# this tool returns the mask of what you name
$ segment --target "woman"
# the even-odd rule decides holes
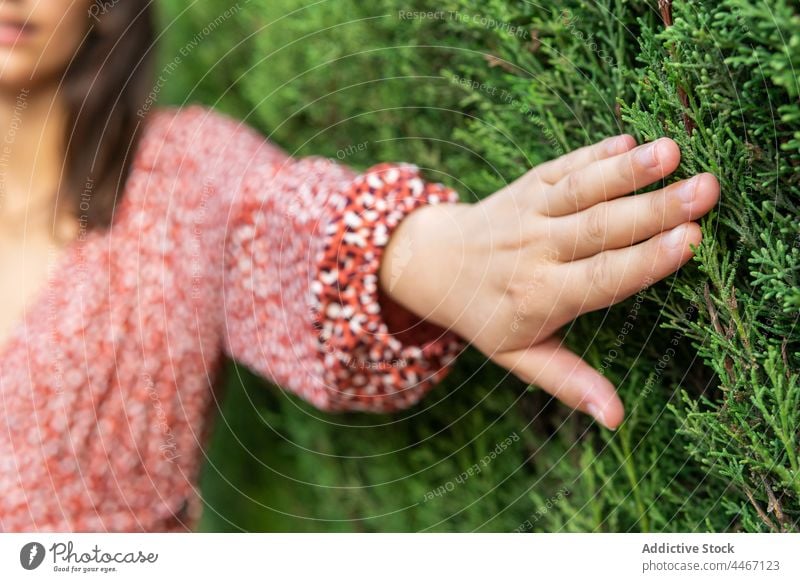
[[[581,314],[611,305],[679,269],[701,239],[696,220],[716,205],[719,183],[707,173],[643,195],[625,195],[664,178],[677,168],[681,154],[669,138],[638,146],[630,135],[616,136],[539,166],[479,204],[461,204],[453,190],[423,181],[414,166],[382,164],[361,175],[325,159],[292,159],[243,124],[202,107],[149,110],[153,34],[150,9],[134,2],[91,3],[87,0],[20,0],[0,6],[1,88],[6,132],[0,164],[0,260],[6,276],[0,312],[3,345],[0,360],[0,530],[175,531],[190,529],[198,518],[196,484],[220,361],[231,356],[323,410],[393,411],[413,405],[442,377],[466,341],[519,376],[614,429],[623,419],[623,406],[608,380],[560,344],[554,332]]]

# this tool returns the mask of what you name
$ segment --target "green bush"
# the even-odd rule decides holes
[[[800,64],[800,13],[789,1],[722,0],[712,3],[567,0],[546,8],[531,2],[498,0],[372,1],[253,0],[234,5],[218,0],[187,6],[173,0],[163,3],[165,101],[202,101],[242,118],[295,155],[322,154],[361,169],[378,161],[403,160],[425,167],[429,178],[456,186],[465,201],[487,196],[537,163],[615,133],[628,132],[645,141],[665,134],[679,142],[684,156],[676,178],[712,171],[722,183],[722,204],[702,222],[705,238],[694,260],[678,274],[614,308],[583,317],[565,331],[569,343],[618,385],[629,415],[617,432],[603,431],[471,353],[462,358],[453,375],[416,408],[395,416],[326,415],[259,381],[233,366],[203,480],[206,530],[373,531],[658,531],[797,530],[800,516],[800,335],[796,329],[800,304],[800,111],[797,69]],[[482,459],[503,442],[511,443],[484,466]]]

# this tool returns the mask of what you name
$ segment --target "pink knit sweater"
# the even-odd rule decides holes
[[[381,164],[361,176],[324,158],[292,159],[245,125],[200,106],[159,110],[150,115],[110,230],[84,232],[54,260],[46,286],[31,303],[0,350],[0,531],[185,531],[195,526],[200,507],[196,482],[214,403],[213,391],[223,357],[228,355],[324,410],[392,411],[415,404],[443,375],[462,344],[454,334],[420,323],[378,295],[378,268],[383,248],[397,223],[418,205],[457,200],[456,193],[440,185],[422,182],[414,166]],[[390,315],[411,325],[402,334]]]

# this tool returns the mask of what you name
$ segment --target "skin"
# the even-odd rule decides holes
[[[675,143],[667,139],[637,147],[631,136],[617,136],[537,167],[481,203],[423,207],[409,215],[392,235],[381,266],[380,283],[390,297],[421,317],[457,332],[481,351],[529,383],[535,383],[570,406],[589,413],[611,429],[622,421],[624,410],[612,384],[559,342],[556,332],[579,315],[614,304],[675,271],[690,258],[702,235],[694,222],[716,204],[720,189],[714,176],[704,174],[649,194],[625,196],[674,172],[681,156]],[[0,270],[17,284],[0,287],[0,342],[10,332],[30,298],[43,286],[56,249],[62,248],[76,233],[77,223],[69,217],[52,218],[53,196],[63,169],[65,112],[56,90],[64,71],[100,12],[91,0],[6,0],[0,3],[0,125],[6,129],[0,180]],[[24,89],[24,109],[18,103]],[[681,193],[693,194],[687,201]]]
[[[12,41],[0,43],[0,59],[1,83],[3,89],[53,85],[57,84],[71,59],[82,43],[91,25],[97,22],[91,16],[96,13],[91,0],[3,0],[0,4],[0,27],[18,24],[24,25],[22,31],[9,31]]]
[[[387,295],[420,317],[455,331],[487,356],[528,383],[536,384],[572,408],[591,414],[601,424],[614,430],[623,421],[624,407],[612,383],[562,343],[555,332],[582,314],[611,306],[675,272],[691,258],[694,247],[701,242],[701,228],[694,222],[715,207],[720,195],[719,183],[712,174],[701,174],[650,193],[628,196],[634,191],[654,183],[674,172],[680,163],[680,150],[668,137],[638,146],[632,136],[620,135],[573,152],[532,169],[511,184],[477,204],[427,206],[414,211],[397,227],[385,251],[380,273],[380,282]]]
[[[16,284],[0,286],[0,344],[20,320],[23,311],[33,295],[46,284],[47,271],[65,245],[77,232],[77,221],[67,216],[54,217],[55,193],[62,171],[64,156],[65,112],[56,90],[72,55],[77,51],[92,21],[89,15],[90,0],[5,0],[0,3],[0,132],[0,158],[0,267],[6,279]]]

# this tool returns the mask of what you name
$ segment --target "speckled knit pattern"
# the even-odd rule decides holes
[[[216,404],[214,391],[223,357],[230,356],[293,393],[326,410],[393,411],[413,405],[443,376],[462,344],[451,332],[416,324],[409,313],[395,313],[413,326],[401,334],[391,334],[379,295],[377,271],[383,249],[398,222],[418,205],[457,200],[454,191],[421,180],[414,166],[382,164],[361,175],[323,158],[292,159],[244,124],[200,106],[158,110],[150,116],[111,229],[85,232],[53,258],[48,280],[0,349],[0,531],[187,531],[196,525],[200,507],[196,482]]]

